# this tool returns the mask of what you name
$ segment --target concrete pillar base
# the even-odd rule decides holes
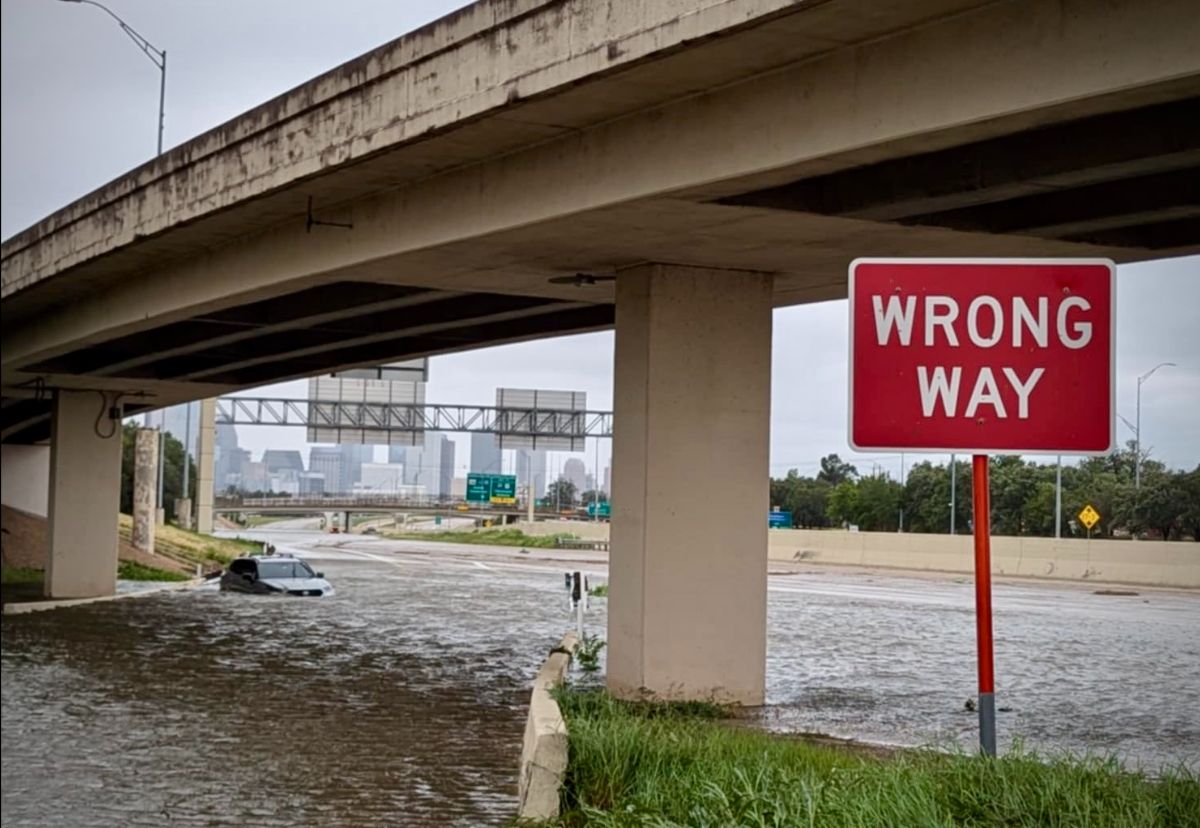
[[[134,548],[152,554],[155,548],[155,530],[156,526],[155,503],[157,488],[159,436],[158,429],[138,429],[135,439],[131,542]]]
[[[617,277],[612,531],[608,628],[608,689],[623,697],[651,696],[664,699],[705,699],[754,705],[763,703],[765,691],[767,531],[772,279],[768,274],[648,264],[622,272]]]
[[[155,519],[156,525],[161,527],[166,525],[166,512],[165,508],[157,508],[155,511]]]
[[[109,420],[107,412],[113,401],[97,392],[56,391],[54,404],[51,445],[48,520],[49,546],[45,578],[45,594],[52,598],[88,598],[115,594],[116,584],[122,436],[120,421]]]
[[[177,525],[189,531],[192,527],[192,500],[189,498],[178,498],[175,504]]]
[[[211,398],[201,401],[198,440],[197,475],[195,496],[196,502],[196,531],[205,534],[211,534],[214,530],[214,481],[216,400]]]

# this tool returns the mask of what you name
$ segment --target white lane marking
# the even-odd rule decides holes
[[[473,562],[474,566],[484,570],[492,571],[492,567],[480,562],[477,561]]]

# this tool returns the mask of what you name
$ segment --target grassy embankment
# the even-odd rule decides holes
[[[168,525],[155,528],[155,553],[164,558],[177,569],[188,574],[194,573],[196,564],[200,564],[206,571],[222,568],[235,558],[244,555],[261,553],[262,547],[261,542],[239,539],[220,538],[186,530],[176,526]],[[119,536],[123,546],[131,542],[132,520],[129,515],[121,514],[119,518]]]
[[[237,556],[261,553],[261,544],[254,541],[219,538],[192,532],[168,525],[156,528],[155,539],[156,554],[162,557],[164,566],[160,567],[147,564],[141,561],[119,560],[117,578],[128,580],[151,581],[181,581],[193,577],[197,563],[206,571],[222,568]],[[40,569],[24,567],[3,567],[0,576],[5,601],[38,600],[43,597],[44,572]],[[123,553],[129,549],[132,524],[130,516],[122,514],[119,519],[119,536]]]
[[[896,751],[888,755],[832,747],[730,726],[721,708],[703,704],[676,705],[615,702],[601,690],[562,690],[557,695],[569,727],[570,759],[563,795],[563,816],[553,825],[568,826],[1124,826],[1200,826],[1200,782],[1192,771],[1175,771],[1155,780],[1125,771],[1113,760],[1066,758],[1049,759],[1019,752],[995,760],[929,751]]]
[[[528,535],[517,529],[482,529],[461,531],[454,530],[422,532],[406,532],[386,531],[379,534],[385,538],[445,542],[468,544],[521,547],[530,548],[554,548],[558,539],[571,539],[573,535],[565,534],[542,536]]]

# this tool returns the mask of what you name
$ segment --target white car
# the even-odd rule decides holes
[[[233,561],[220,580],[220,590],[259,594],[268,594],[302,596],[320,596],[333,594],[333,588],[320,571],[315,573],[305,561],[287,555],[241,557]]]

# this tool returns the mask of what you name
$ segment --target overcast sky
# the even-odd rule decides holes
[[[3,99],[0,192],[0,232],[6,238],[147,159],[155,150],[159,74],[156,68],[101,9],[57,0],[0,0],[0,79]],[[106,5],[168,55],[165,145],[172,147],[318,74],[465,4],[427,0],[344,0],[334,3],[299,0],[109,0]],[[1136,377],[1163,361],[1179,363],[1177,368],[1164,368],[1142,387],[1142,441],[1172,467],[1195,467],[1200,454],[1200,256],[1118,268],[1117,401],[1118,412],[1134,420]],[[851,457],[846,441],[847,309],[842,301],[780,309],[775,315],[771,467],[775,476],[793,467],[812,475],[820,456],[832,451]],[[428,398],[437,402],[491,404],[496,386],[586,390],[590,408],[610,408],[613,334],[601,333],[491,349],[433,359]],[[257,453],[266,446],[302,448],[302,429],[241,428],[241,443]],[[899,474],[900,457],[871,456],[859,459],[860,471],[877,464]],[[304,383],[292,383],[265,393],[303,397]],[[459,450],[460,472],[465,470],[465,440]],[[607,464],[608,445],[601,445],[601,467]],[[590,470],[595,451],[589,446],[585,459]],[[1119,425],[1122,440],[1131,433]]]

